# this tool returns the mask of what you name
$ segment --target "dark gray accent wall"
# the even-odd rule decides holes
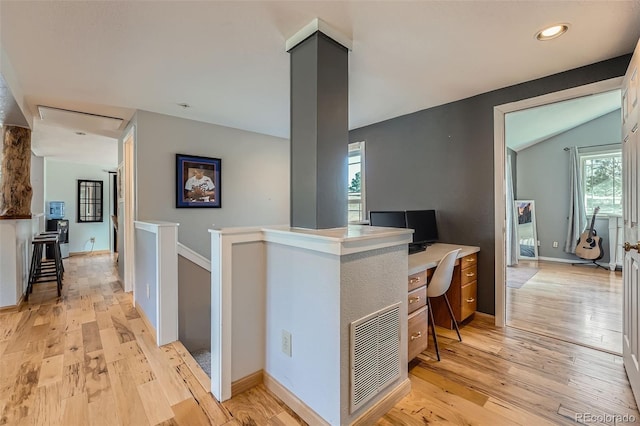
[[[317,32],[290,50],[291,62],[291,226],[315,229],[322,229],[347,226],[347,183],[348,103],[348,50],[325,35]]]
[[[481,250],[478,259],[478,311],[491,314],[495,314],[494,165],[494,107],[500,105],[624,75],[630,60],[630,54],[605,61],[490,92],[353,130],[348,134],[351,142],[366,141],[366,169],[367,205],[369,210],[436,208],[440,241],[479,246]]]
[[[613,149],[621,147],[621,111],[616,110],[520,151],[517,156],[518,170],[517,192],[520,199],[535,199],[537,235],[540,242],[539,256],[580,261],[577,256],[563,251],[565,244],[568,221],[570,185],[569,152],[563,148],[573,146],[586,147],[603,144],[619,144],[595,149]],[[601,219],[596,222],[596,229],[603,242],[605,253],[601,263],[607,263],[609,259],[609,242],[608,219]],[[552,247],[554,241],[559,243],[557,248]],[[589,211],[587,215],[590,220],[593,211]],[[588,149],[581,149],[580,153],[587,153]]]

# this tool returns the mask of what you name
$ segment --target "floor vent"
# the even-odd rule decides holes
[[[351,381],[350,385],[351,393],[351,414],[376,395],[389,384],[400,377],[400,319],[399,310],[400,302],[351,323]]]

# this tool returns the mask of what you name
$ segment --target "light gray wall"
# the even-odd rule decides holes
[[[563,148],[574,146],[584,147],[612,143],[620,143],[621,133],[621,122],[620,109],[596,119],[518,152],[517,159],[517,193],[519,199],[531,199],[535,201],[537,234],[540,242],[539,256],[566,259],[579,259],[574,255],[563,251],[566,238],[569,204],[569,186],[570,182],[569,153]],[[603,240],[605,255],[601,262],[608,262],[608,219],[597,219],[596,230]],[[559,248],[551,247],[554,241],[558,242]],[[593,212],[587,212],[589,220]]]
[[[52,201],[65,201],[65,218],[69,220],[69,249],[70,253],[89,252],[92,248],[91,237],[95,237],[95,242],[92,250],[109,250],[111,223],[108,213],[111,194],[108,190],[109,175],[100,166],[63,162],[45,158],[45,203]],[[103,216],[103,222],[77,223],[77,179],[99,180],[103,182],[103,202],[102,206]]]
[[[630,54],[620,57],[483,94],[470,98],[403,116],[350,131],[349,142],[366,141],[366,167],[367,209],[375,210],[436,209],[441,241],[478,246],[482,249],[478,257],[478,311],[495,314],[495,244],[494,223],[495,219],[494,168],[494,107],[500,105],[624,75],[630,60]]]
[[[191,353],[198,349],[211,349],[211,273],[205,269],[187,259],[182,256],[178,256],[178,319],[179,339]]]
[[[32,190],[31,213],[36,214],[45,213],[44,206],[44,158],[36,156],[32,152],[31,156],[30,175],[30,179]]]
[[[263,241],[233,244],[232,265],[233,284],[232,289],[232,299],[235,303],[231,312],[232,330],[231,342],[232,346],[231,381],[236,381],[264,369],[265,365],[265,333],[267,317],[266,312],[266,247]]]
[[[136,199],[138,220],[159,220],[179,223],[179,241],[205,257],[210,258],[210,243],[208,229],[214,227],[289,224],[289,140],[236,129],[139,110],[136,115]],[[175,194],[176,190],[176,153],[221,158],[221,208],[176,208]]]
[[[156,256],[158,252],[156,241],[157,234],[141,229],[135,229],[135,287],[134,292],[136,305],[141,307],[152,326],[157,330],[157,321],[156,317],[157,311],[157,263]],[[147,284],[149,287],[149,293],[147,297]]]

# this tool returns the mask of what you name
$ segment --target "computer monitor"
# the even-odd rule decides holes
[[[369,221],[370,225],[375,226],[388,227],[407,228],[406,222],[405,211],[371,211],[369,214]]]
[[[437,228],[435,210],[416,210],[412,211],[406,211],[406,227],[414,230],[413,239],[413,243],[425,246],[431,243],[438,241],[438,232]]]

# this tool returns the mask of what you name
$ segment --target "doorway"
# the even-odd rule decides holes
[[[561,102],[565,105],[582,100],[593,100],[599,94],[619,89],[622,81],[618,78],[496,107],[494,111],[495,137],[495,164],[506,165],[496,168],[495,183],[496,195],[496,325],[519,328],[567,341],[614,353],[621,353],[621,273],[605,270],[593,271],[591,266],[572,266],[571,262],[581,262],[577,257],[564,253],[568,205],[559,187],[568,185],[567,178],[558,179],[553,173],[560,169],[566,174],[570,155],[562,149],[567,145],[583,145],[585,138],[573,143],[567,141],[572,132],[565,129],[540,138],[529,134],[529,139],[520,137],[509,125],[518,122],[511,117],[523,116],[521,122],[530,124],[529,132],[541,126],[533,124],[535,114],[540,114],[547,106]],[[510,226],[507,222],[507,204],[508,174],[506,169],[507,148],[511,148],[510,157],[514,164],[513,192],[515,200],[534,201],[537,209],[537,235],[529,236],[525,242],[516,238],[517,247],[510,250],[507,231],[518,226],[516,222]],[[598,338],[584,330],[591,325],[595,328],[602,327]],[[599,228],[605,227],[603,236],[609,233],[607,219],[598,219]],[[515,251],[517,260],[508,262],[506,256],[509,251]],[[518,243],[526,244],[524,254]],[[521,145],[513,143],[509,138],[516,138]],[[612,306],[608,313],[605,305]],[[593,141],[586,145],[599,145]],[[615,254],[611,263],[615,266]],[[606,250],[609,257],[608,243]]]

